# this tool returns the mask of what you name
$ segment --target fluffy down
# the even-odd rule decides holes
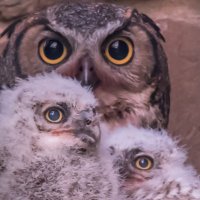
[[[185,150],[177,145],[178,142],[169,137],[166,131],[158,131],[149,129],[149,130],[141,128],[139,129],[132,126],[117,129],[117,130],[110,133],[106,131],[106,127],[104,127],[102,143],[103,148],[107,148],[109,147],[114,159],[114,165],[118,170],[121,175],[121,182],[123,190],[128,198],[125,199],[136,200],[200,200],[200,181],[199,176],[196,172],[193,167],[186,164],[187,156]],[[147,170],[136,168],[136,159],[139,155],[151,157],[153,161],[153,167]]]
[[[35,78],[31,77],[27,80],[22,80],[12,89],[5,88],[1,93],[0,98],[0,125],[1,129],[0,138],[0,199],[5,200],[84,200],[105,200],[118,199],[118,181],[117,176],[113,170],[111,161],[106,155],[100,158],[98,151],[98,143],[100,136],[98,125],[95,118],[95,112],[92,112],[96,105],[96,100],[87,88],[82,88],[78,82],[71,79],[64,78],[59,75],[53,73],[46,75],[40,75]],[[56,105],[59,103],[65,104],[64,108],[68,111],[67,119],[58,123],[46,123],[42,111],[43,107],[50,105]],[[45,125],[41,126],[39,119],[44,120]],[[86,136],[95,140],[85,140]],[[91,118],[91,113],[93,113],[93,118]],[[88,115],[90,119],[88,124]],[[56,128],[56,135],[54,130]]]

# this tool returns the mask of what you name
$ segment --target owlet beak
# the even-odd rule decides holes
[[[73,121],[73,126],[76,127],[74,131],[75,136],[80,138],[83,142],[89,145],[96,145],[99,143],[100,139],[101,132],[100,129],[98,117],[97,117],[95,112],[93,109],[89,109],[80,112]]]

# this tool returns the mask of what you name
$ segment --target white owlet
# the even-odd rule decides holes
[[[104,146],[109,147],[114,160],[114,165],[118,170],[121,176],[121,186],[126,196],[126,199],[133,200],[200,200],[200,180],[196,172],[193,167],[186,164],[187,157],[184,149],[178,146],[176,141],[169,137],[165,131],[161,131],[161,132],[149,129],[138,129],[132,126],[128,126],[117,130],[116,130],[114,134],[110,134],[110,137],[102,140]]]
[[[100,160],[98,150],[98,145],[100,137],[100,131],[98,123],[98,117],[95,111],[96,101],[92,94],[86,89],[81,87],[79,83],[71,79],[63,78],[59,75],[51,73],[47,75],[41,75],[20,81],[13,89],[5,89],[1,92],[0,99],[0,125],[1,129],[0,138],[0,200],[81,200],[85,199],[90,200],[98,200],[102,199],[106,200],[117,199],[118,185],[116,174],[112,173],[112,163],[105,156]]]

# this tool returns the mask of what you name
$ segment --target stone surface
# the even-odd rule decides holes
[[[0,19],[3,20],[9,20],[19,16],[24,15],[26,14],[42,8],[46,6],[50,5],[60,0],[1,0],[0,3]]]
[[[193,24],[182,22],[167,20],[167,24],[168,28],[164,32],[168,41],[165,45],[169,60],[170,75],[172,87],[171,98],[171,108],[170,121],[169,128],[173,135],[182,135],[183,144],[187,144],[190,154],[190,159],[200,171],[200,161],[199,157],[200,147],[200,84],[200,58],[199,54],[200,50],[200,26]]]
[[[168,56],[170,77],[172,85],[171,98],[171,107],[169,129],[172,134],[181,138],[183,144],[185,144],[189,151],[189,156],[190,160],[200,172],[200,161],[199,157],[200,147],[200,58],[199,54],[200,50],[200,0],[124,0],[126,1],[115,0],[111,1],[107,0],[109,2],[120,3],[126,5],[130,5],[147,14],[155,20],[159,24],[166,39],[166,43],[164,45]],[[59,0],[0,0],[0,19],[4,20],[12,18],[40,8]],[[7,24],[0,24],[0,30]]]

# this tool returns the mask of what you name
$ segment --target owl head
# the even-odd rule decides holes
[[[122,186],[125,191],[129,194],[133,194],[139,190],[143,195],[146,194],[161,193],[167,190],[173,193],[172,186],[183,186],[188,189],[188,185],[198,182],[195,178],[196,174],[195,170],[191,166],[187,166],[186,163],[187,157],[184,149],[183,149],[177,145],[177,141],[170,138],[166,132],[164,131],[159,132],[154,130],[148,129],[138,129],[132,126],[127,126],[129,127],[121,128],[111,133],[109,138],[107,137],[103,139],[106,146],[110,148],[110,151],[113,156],[114,161],[114,165],[118,170],[121,176]]]
[[[103,115],[103,120],[107,122],[111,127],[131,123],[138,126],[158,128],[167,126],[169,110],[169,83],[167,62],[165,54],[161,44],[164,39],[158,27],[150,18],[134,9],[111,4],[99,3],[60,3],[36,13],[19,19],[9,26],[0,36],[10,38],[0,60],[2,77],[1,82],[13,85],[16,76],[22,78],[42,72],[49,72],[53,70],[67,77],[72,77],[77,79],[84,85],[91,86],[95,96],[99,101],[99,110]]]
[[[100,132],[98,124],[98,116],[96,113],[95,108],[97,104],[95,99],[91,92],[87,88],[83,88],[76,80],[66,79],[55,73],[51,73],[44,75],[39,75],[35,77],[31,77],[26,80],[19,80],[14,88],[10,89],[5,89],[1,92],[0,103],[1,140],[0,145],[1,147],[5,146],[7,148],[19,157],[24,155],[26,157],[35,152],[45,151],[50,153],[66,149],[86,149],[95,147],[100,138]]]

